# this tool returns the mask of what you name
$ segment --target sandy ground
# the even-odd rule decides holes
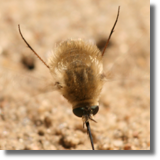
[[[118,6],[121,6],[120,16],[109,46],[107,49],[103,60],[104,64],[104,71],[108,79],[103,88],[100,100],[100,109],[98,113],[94,118],[98,123],[91,122],[91,128],[96,150],[150,150],[150,34],[150,2],[145,0],[138,1],[122,0],[100,0],[80,0],[82,1],[75,0],[67,1],[63,0],[57,1],[15,0],[10,1],[1,1],[0,4],[0,150],[90,150],[91,148],[89,139],[85,129],[83,129],[82,120],[73,115],[72,111],[72,107],[62,95],[56,91],[52,91],[50,86],[52,78],[47,68],[35,56],[26,46],[19,35],[17,25],[21,23],[21,28],[24,36],[41,57],[46,61],[52,51],[58,43],[69,38],[80,38],[95,42],[101,50],[107,39],[116,17]]]

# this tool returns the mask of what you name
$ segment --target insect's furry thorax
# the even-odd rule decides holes
[[[103,74],[102,55],[97,46],[86,42],[82,40],[69,40],[62,42],[55,50],[53,55],[49,58],[49,63],[48,63],[50,70],[51,73],[54,78],[55,82],[55,87],[60,90],[60,91],[67,100],[72,104],[74,109],[79,104],[81,104],[86,103],[92,105],[97,105],[99,100],[99,96],[102,88],[103,82]]]

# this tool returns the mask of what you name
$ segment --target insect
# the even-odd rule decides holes
[[[64,97],[71,103],[73,108],[73,112],[77,117],[81,117],[83,122],[83,128],[85,124],[89,135],[92,148],[94,151],[94,146],[90,128],[89,120],[96,122],[93,118],[94,115],[96,115],[99,109],[99,97],[104,83],[105,77],[103,70],[102,58],[108,45],[110,39],[115,27],[118,20],[120,9],[119,5],[116,20],[113,26],[108,39],[104,48],[102,52],[98,49],[96,45],[91,44],[82,40],[68,40],[61,43],[59,45],[56,49],[54,54],[50,56],[47,64],[34,50],[25,39],[22,34],[20,29],[20,25],[18,25],[19,32],[22,38],[27,45],[33,52],[43,63],[49,70],[55,81],[54,85],[55,89],[59,90]]]

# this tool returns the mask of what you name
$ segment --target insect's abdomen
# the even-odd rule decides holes
[[[75,41],[66,41],[61,44],[60,45],[57,49],[57,51],[50,60],[49,65],[54,78],[56,78],[56,84],[58,84],[58,87],[63,95],[73,106],[73,107],[80,103],[92,103],[94,104],[97,100],[98,102],[99,94],[100,94],[103,83],[102,76],[102,58],[101,53],[97,48],[96,46],[89,44],[79,40]]]

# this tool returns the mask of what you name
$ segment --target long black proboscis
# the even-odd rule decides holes
[[[93,138],[92,137],[90,127],[89,122],[86,122],[87,132],[88,130],[89,135],[92,148],[93,151],[94,149]]]

